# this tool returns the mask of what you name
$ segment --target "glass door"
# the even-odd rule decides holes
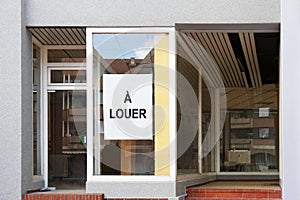
[[[66,188],[70,187],[75,188],[85,187],[86,175],[86,91],[66,90],[57,90],[48,92],[48,162],[49,184],[50,186],[54,186],[60,188]]]

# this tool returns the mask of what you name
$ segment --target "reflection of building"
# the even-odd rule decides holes
[[[143,1],[133,4],[117,1],[112,7],[110,2],[50,2],[30,0],[26,1],[3,2],[3,8],[13,16],[2,16],[3,24],[9,23],[9,27],[1,27],[1,40],[4,44],[1,53],[1,110],[0,130],[2,134],[0,173],[2,177],[0,199],[21,199],[21,194],[54,186],[58,189],[83,190],[88,193],[103,193],[106,198],[180,198],[190,192],[185,188],[213,181],[218,185],[220,180],[227,180],[231,186],[237,181],[248,180],[263,184],[271,180],[279,191],[279,183],[287,200],[300,195],[297,189],[300,178],[297,174],[299,153],[298,100],[296,87],[299,75],[298,62],[297,36],[299,32],[290,15],[298,5],[291,0],[280,8],[279,1],[267,0],[263,2],[233,2],[225,0],[221,2],[184,2],[151,2]],[[153,139],[107,139],[104,124],[106,115],[103,97],[108,87],[103,87],[104,74],[151,74],[153,115],[152,119]],[[132,9],[140,11],[127,14]]]

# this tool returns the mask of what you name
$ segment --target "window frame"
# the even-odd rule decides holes
[[[98,181],[107,181],[108,179],[112,181],[150,181],[176,181],[176,142],[176,116],[173,114],[176,113],[176,94],[174,93],[176,90],[176,54],[175,56],[176,49],[175,28],[159,28],[153,27],[151,28],[87,28],[86,31],[86,49],[87,83],[87,147],[88,151],[87,158],[87,182]],[[168,99],[169,107],[169,111],[168,115],[169,123],[169,143],[172,144],[169,148],[170,162],[169,164],[170,168],[170,172],[169,176],[143,175],[132,175],[128,176],[116,175],[94,175],[93,156],[93,124],[94,120],[93,115],[93,68],[93,34],[120,34],[124,33],[141,34],[160,34],[158,33],[168,34],[169,48],[169,101]]]

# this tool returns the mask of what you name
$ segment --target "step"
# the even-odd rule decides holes
[[[75,193],[49,193],[45,192],[43,193],[34,193],[24,194],[22,198],[22,200],[104,200],[104,198],[103,194],[93,194]]]
[[[259,181],[255,187],[246,183],[243,185],[240,183],[229,185],[225,182],[223,187],[221,186],[222,184],[218,183],[218,185],[213,183],[207,186],[203,185],[201,186],[191,187],[187,189],[187,193],[186,200],[230,200],[248,200],[261,199],[268,200],[266,199],[275,200],[280,200],[282,197],[281,187],[277,186],[271,185],[269,186],[263,185],[259,186]],[[214,187],[215,184],[218,187]]]

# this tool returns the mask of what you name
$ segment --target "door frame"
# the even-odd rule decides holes
[[[62,63],[48,63],[48,50],[61,49],[86,49],[84,45],[45,45],[41,47],[42,56],[41,69],[41,114],[41,124],[42,136],[41,134],[42,142],[42,155],[43,165],[42,169],[44,182],[44,187],[47,188],[49,187],[48,182],[49,175],[48,164],[48,141],[49,143],[48,136],[48,93],[54,90],[87,90],[86,85],[77,85],[79,86],[73,85],[49,85],[48,78],[49,80],[49,72],[51,71],[47,69],[54,66],[58,66],[62,67]],[[86,64],[80,63],[79,62],[75,63],[63,63],[67,69],[71,69],[66,66],[81,66],[86,68]]]

